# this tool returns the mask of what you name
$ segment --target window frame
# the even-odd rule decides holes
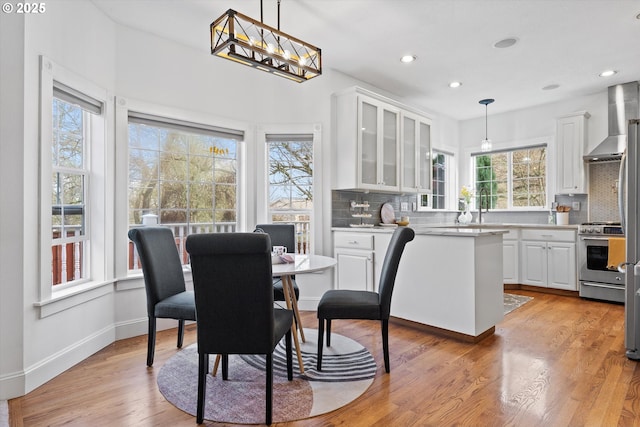
[[[311,177],[311,185],[312,201],[310,209],[272,209],[270,197],[271,191],[271,178],[270,174],[271,164],[271,159],[270,152],[271,144],[287,142],[302,142],[311,144],[312,157],[314,149],[313,134],[302,134],[297,134],[282,135],[270,134],[265,134],[265,143],[267,147],[267,157],[266,161],[267,165],[267,206],[268,222],[272,224],[274,215],[281,215],[285,216],[292,215],[298,215],[300,214],[309,216],[309,229],[307,239],[296,237],[298,244],[297,253],[300,248],[303,253],[307,253],[312,249],[307,243],[312,240],[311,225],[314,219],[313,206],[313,197],[315,193],[314,186],[315,165],[312,158],[311,162],[313,166]],[[301,227],[296,224],[296,233],[301,233]]]
[[[507,153],[507,168],[508,172],[507,181],[507,208],[491,208],[492,210],[501,212],[514,211],[545,211],[549,209],[550,194],[549,194],[551,175],[550,166],[550,147],[546,138],[541,140],[529,141],[523,144],[512,145],[504,148],[495,149],[488,152],[476,152],[470,153],[469,161],[470,169],[470,179],[475,196],[472,202],[472,209],[477,209],[477,197],[476,190],[477,186],[476,177],[476,162],[475,158],[478,156]],[[513,152],[520,151],[536,148],[545,148],[545,187],[544,204],[541,206],[513,206]]]
[[[257,150],[256,187],[256,213],[256,223],[271,223],[268,192],[269,186],[269,175],[268,163],[269,159],[267,135],[311,135],[313,147],[313,206],[310,223],[311,247],[307,249],[307,253],[323,253],[323,232],[317,232],[323,230],[323,218],[330,218],[330,206],[325,207],[328,211],[323,215],[322,164],[322,127],[318,122],[309,124],[292,124],[262,125],[258,126],[256,142],[263,148]],[[330,219],[327,225],[330,229]]]
[[[108,123],[112,120],[113,103],[106,90],[54,62],[45,56],[40,56],[40,165],[39,170],[40,192],[39,197],[40,233],[39,248],[40,258],[39,279],[39,299],[35,306],[44,307],[50,303],[111,282],[113,277],[108,268],[108,261],[103,255],[109,252],[112,244],[108,236],[111,229],[112,215],[106,208],[113,196],[113,188],[104,177],[113,173],[109,159],[113,157],[113,136],[109,131]],[[52,213],[51,186],[54,169],[52,159],[53,133],[53,113],[54,85],[64,90],[65,87],[82,96],[83,95],[102,104],[101,115],[90,114],[83,110],[83,114],[88,116],[90,123],[82,129],[90,137],[86,146],[84,170],[86,171],[85,194],[85,230],[88,244],[84,251],[84,278],[53,286],[51,278],[52,256]],[[41,311],[41,317],[56,313],[59,308],[50,307]]]
[[[247,195],[247,164],[251,161],[247,157],[247,145],[253,144],[252,127],[248,123],[218,117],[210,114],[197,112],[121,97],[116,97],[115,119],[116,139],[117,148],[116,153],[116,159],[115,186],[126,191],[120,191],[115,197],[115,227],[117,231],[114,240],[115,248],[127,248],[129,243],[127,235],[129,228],[129,201],[128,196],[129,174],[129,118],[130,112],[161,118],[171,121],[194,124],[217,129],[228,129],[244,133],[244,139],[237,142],[237,194],[236,231],[246,231],[248,206]],[[128,270],[128,252],[123,249],[116,252],[115,263],[116,276],[120,278],[137,277],[142,273],[140,269]],[[118,285],[118,289],[129,289],[128,285],[124,282]],[[189,269],[188,265],[184,265],[185,271]]]
[[[441,154],[445,156],[446,165],[445,174],[445,206],[441,208],[434,208],[435,188],[433,182],[435,175],[432,176],[432,189],[430,193],[418,193],[416,200],[416,211],[433,211],[440,212],[457,210],[456,183],[457,168],[456,161],[456,154],[448,149],[444,149],[432,148],[432,158],[435,159],[436,155]],[[433,168],[433,160],[431,162]]]

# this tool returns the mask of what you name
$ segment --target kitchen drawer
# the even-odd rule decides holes
[[[576,241],[576,234],[574,230],[558,230],[548,229],[540,230],[526,229],[522,229],[521,232],[521,239],[524,240],[552,241],[570,242],[575,243]]]
[[[374,236],[372,234],[358,233],[348,233],[336,232],[334,242],[335,247],[349,248],[356,249],[367,249],[371,250],[375,247],[373,245],[374,240]]]
[[[518,240],[520,237],[520,230],[518,229],[511,228],[509,229],[505,229],[508,230],[507,233],[503,234],[503,240]]]

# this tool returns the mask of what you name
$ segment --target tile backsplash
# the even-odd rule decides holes
[[[332,227],[347,227],[351,224],[358,224],[362,220],[351,215],[360,211],[351,209],[351,201],[358,203],[367,201],[370,207],[367,212],[372,214],[371,218],[362,219],[364,223],[378,224],[381,222],[380,211],[382,204],[388,202],[393,206],[397,218],[404,216],[409,216],[411,225],[454,224],[460,212],[454,211],[412,211],[413,205],[416,201],[416,195],[399,195],[395,194],[338,190],[332,190]],[[511,211],[507,212],[492,211],[483,214],[483,222],[494,223],[548,224],[549,211]],[[574,202],[580,203],[580,210],[570,210],[569,224],[579,224],[587,221],[587,195],[581,194],[572,196],[556,195],[555,201],[559,204],[572,206]],[[477,222],[478,211],[471,211],[473,218],[473,222]],[[407,203],[408,211],[400,211],[403,203]]]
[[[619,161],[612,162],[592,163],[588,165],[589,169],[589,221],[620,221],[620,217],[618,209],[618,173],[620,165]]]

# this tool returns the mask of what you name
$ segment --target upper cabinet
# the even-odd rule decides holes
[[[406,192],[410,192],[427,193],[431,191],[432,177],[431,144],[431,120],[409,112],[403,112],[401,118],[402,138],[401,153],[402,168],[401,185],[401,191]]]
[[[385,192],[423,192],[430,189],[431,179],[431,122],[429,118],[422,116],[398,103],[358,87],[333,95],[333,139],[335,154],[335,189],[370,190]]]
[[[587,193],[587,187],[583,157],[586,146],[587,138],[587,119],[591,116],[587,111],[582,111],[567,115],[557,118],[556,136],[557,172],[557,185],[556,192],[561,194],[574,193]]]

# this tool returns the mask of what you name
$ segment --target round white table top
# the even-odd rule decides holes
[[[272,276],[282,276],[299,274],[315,272],[334,267],[337,263],[337,260],[331,257],[319,255],[300,255],[296,254],[293,263],[288,263],[272,264]]]

